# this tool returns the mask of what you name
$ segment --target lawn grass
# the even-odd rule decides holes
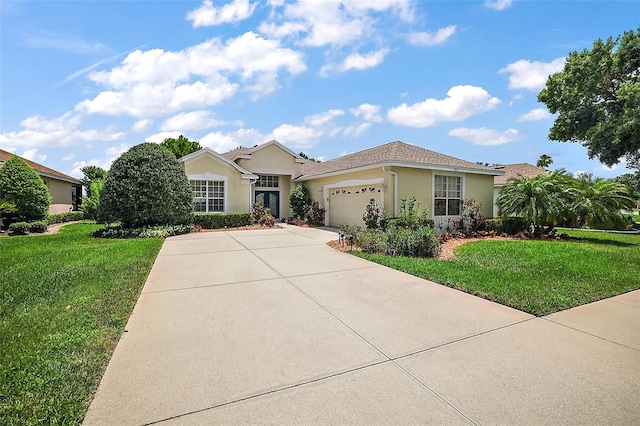
[[[64,227],[55,235],[0,238],[0,425],[55,424],[79,424],[82,420],[107,364],[161,246],[162,239],[117,240],[92,238],[88,234],[100,227],[88,224],[75,224]]]
[[[443,260],[395,257],[374,254],[354,253],[366,259],[512,307],[539,316],[545,315],[640,288],[640,235],[582,231],[568,231],[571,236],[583,238],[583,240],[542,241],[538,240],[512,241],[487,240],[467,243],[455,249],[456,257],[451,260]]]

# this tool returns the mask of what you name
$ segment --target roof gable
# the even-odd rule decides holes
[[[308,161],[297,154],[293,151],[282,144],[275,140],[272,140],[265,143],[256,146],[251,148],[239,147],[233,150],[227,152],[222,155],[231,161],[234,161],[238,159],[250,159],[252,154],[260,151],[271,146],[276,146],[288,154],[294,157],[295,161],[300,163]]]
[[[74,184],[81,185],[81,181],[78,179],[32,161],[22,157],[16,155],[18,157],[22,160],[41,176],[56,179]],[[0,164],[5,162],[15,155],[11,153],[7,151],[0,149]]]
[[[321,163],[306,162],[300,166],[302,174],[298,179],[302,180],[323,175],[339,173],[356,169],[395,165],[399,166],[468,172],[493,175],[502,175],[501,171],[475,163],[449,156],[399,141],[395,141]]]
[[[258,177],[252,173],[241,167],[233,161],[230,160],[224,156],[219,154],[213,150],[207,147],[205,147],[193,153],[186,155],[178,160],[184,164],[188,164],[201,158],[205,156],[208,156],[215,159],[236,169],[241,174],[243,179],[257,179]]]
[[[494,168],[505,172],[505,174],[501,176],[494,176],[494,185],[505,185],[509,179],[513,178],[517,178],[518,176],[527,177],[531,177],[536,176],[540,174],[548,172],[546,169],[542,168],[526,163],[520,163],[516,164],[509,164],[501,166],[495,166]]]

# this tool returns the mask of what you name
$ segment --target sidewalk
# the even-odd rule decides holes
[[[336,234],[321,229],[289,227],[277,230],[239,231],[192,234],[167,239],[154,266],[85,419],[85,424],[556,424],[637,424],[640,414],[640,291],[539,318],[339,252],[325,246]]]

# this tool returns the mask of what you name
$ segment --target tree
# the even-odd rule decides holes
[[[162,141],[160,145],[165,148],[172,152],[177,159],[202,149],[201,145],[196,141],[191,141],[182,135],[177,138],[167,138]]]
[[[11,221],[33,221],[45,219],[47,217],[51,200],[48,188],[38,174],[26,164],[23,160],[16,156],[12,156],[0,169],[0,198],[10,203],[14,204],[16,209],[15,213],[10,213],[8,217]]]
[[[180,224],[188,224],[192,220],[193,206],[192,191],[187,177],[179,162],[171,152],[155,143],[143,143],[133,147],[116,159],[112,165],[100,194],[100,204],[98,214],[99,221],[105,223],[120,222],[123,227],[130,228],[149,225]]]
[[[553,164],[553,160],[552,157],[546,154],[542,154],[538,159],[536,163],[537,167],[546,168]]]
[[[571,179],[571,186],[568,191],[571,195],[566,215],[567,219],[574,219],[572,225],[579,228],[588,225],[601,224],[610,227],[624,220],[621,210],[633,208],[634,200],[630,198],[628,188],[623,184],[615,181],[602,178],[595,178],[591,173],[581,173],[575,178]]]
[[[548,79],[545,87],[538,96],[538,100],[546,105],[550,112],[558,115],[549,133],[549,139],[564,142],[581,142],[588,150],[589,158],[598,158],[602,163],[611,166],[619,162],[622,157],[626,157],[627,163],[640,167],[640,27],[637,32],[629,31],[614,40],[610,37],[606,42],[599,39],[594,42],[592,50],[574,51],[568,55],[563,71],[552,75]]]
[[[96,178],[91,183],[89,188],[87,188],[87,196],[83,197],[82,204],[82,209],[84,213],[84,219],[98,219],[98,214],[100,202],[100,194],[104,185],[104,179]]]
[[[308,190],[305,185],[300,184],[291,190],[289,198],[290,203],[290,207],[292,211],[293,216],[297,218],[303,218],[305,215],[304,206],[311,204],[311,197]]]
[[[550,173],[544,173],[530,177],[511,178],[503,188],[496,202],[500,215],[521,217],[528,221],[533,227],[535,236],[540,236],[551,232],[566,210],[569,194],[565,191],[569,177],[561,170]]]
[[[618,176],[614,180],[627,186],[629,190],[630,197],[637,201],[640,200],[640,169],[634,173],[628,173]]]
[[[87,195],[87,199],[91,197],[91,185],[93,181],[97,179],[104,180],[108,172],[102,168],[98,166],[92,165],[80,167],[80,171],[85,175],[81,180],[82,184],[85,189]]]

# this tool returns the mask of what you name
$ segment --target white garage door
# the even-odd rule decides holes
[[[338,227],[342,223],[364,226],[364,222],[362,219],[366,206],[372,198],[379,202],[381,198],[381,188],[379,184],[374,185],[357,186],[334,188],[329,191],[329,204],[328,209],[329,221],[329,225]]]

